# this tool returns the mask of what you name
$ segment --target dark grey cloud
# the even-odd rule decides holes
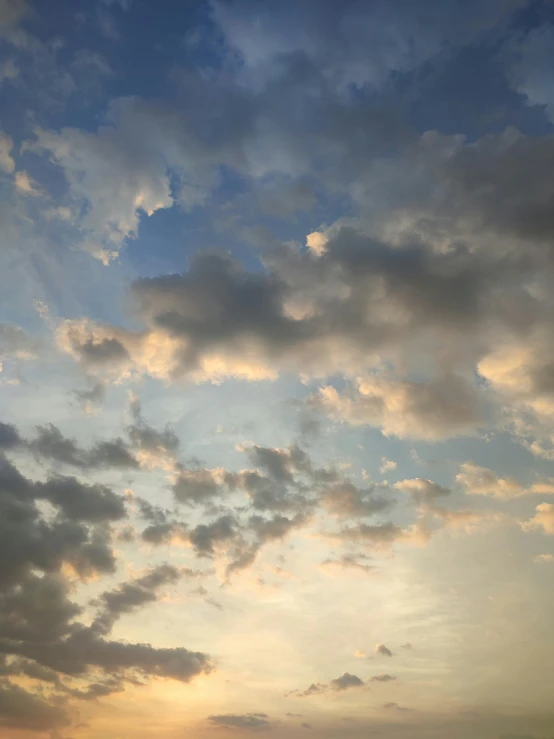
[[[120,680],[111,678],[103,682],[95,682],[88,684],[85,690],[73,689],[64,686],[63,691],[72,697],[81,700],[88,701],[95,700],[114,694],[112,693],[122,692],[125,688],[124,682]]]
[[[175,458],[179,449],[179,440],[174,431],[168,426],[161,431],[158,430],[149,425],[142,415],[140,402],[138,398],[133,398],[130,407],[134,422],[126,429],[132,446],[135,450],[160,459],[168,458]]]
[[[90,667],[97,667],[109,674],[118,673],[125,677],[126,673],[130,675],[167,677],[187,683],[198,674],[211,672],[212,666],[206,654],[198,652],[192,652],[184,648],[156,648],[146,643],[135,644],[110,640],[97,636],[93,629],[87,627],[73,628],[69,636],[56,642],[4,644],[0,642],[0,650],[5,651],[32,659],[52,669],[69,675],[86,676]]]
[[[100,613],[95,617],[92,627],[95,632],[103,635],[110,632],[115,622],[121,615],[133,612],[144,606],[157,600],[157,590],[165,585],[174,584],[181,578],[182,574],[176,567],[166,564],[155,567],[147,574],[130,582],[122,583],[116,589],[104,592],[94,601],[94,605],[100,606]]]
[[[37,426],[37,433],[35,437],[29,440],[23,439],[15,427],[7,424],[0,424],[0,448],[8,449],[12,448],[27,449],[45,459],[82,469],[121,468],[135,468],[139,466],[129,447],[122,439],[118,438],[108,441],[102,441],[95,443],[89,450],[79,447],[75,439],[64,436],[58,427],[51,423],[41,426]]]
[[[247,68],[257,72],[254,79],[260,84],[260,76],[270,75],[279,61],[302,54],[338,89],[368,86],[372,89],[380,88],[392,73],[408,72],[439,54],[472,42],[489,29],[501,27],[511,19],[513,13],[525,4],[523,0],[472,2],[468,5],[455,0],[439,4],[431,0],[420,3],[417,10],[407,1],[396,2],[394,7],[360,4],[350,0],[338,6],[331,0],[307,0],[299,13],[297,4],[288,0],[280,5],[278,10],[269,2],[256,3],[252,0],[241,0],[237,4],[219,0],[214,5],[215,16],[229,44]]]
[[[308,688],[301,692],[293,691],[290,695],[294,694],[298,697],[311,697],[309,696],[320,694],[326,691],[328,687],[327,684],[317,683],[312,683]]]
[[[377,675],[370,678],[370,682],[388,682],[396,680],[397,678],[388,674],[379,674],[381,675]]]
[[[540,243],[549,244],[554,230],[554,219],[552,212],[554,201],[554,189],[546,174],[554,162],[554,136],[534,137],[526,136],[514,129],[508,129],[502,134],[485,137],[474,144],[461,149],[446,165],[446,176],[464,199],[465,212],[472,211],[482,219],[483,225],[505,234]]]
[[[16,447],[22,444],[22,440],[17,429],[14,425],[0,422],[0,450],[8,450]]]
[[[319,408],[349,422],[372,425],[402,437],[435,439],[473,433],[496,417],[498,398],[475,377],[475,367],[501,337],[521,337],[528,328],[550,326],[551,305],[524,286],[535,278],[545,280],[552,261],[547,247],[551,207],[548,191],[541,187],[551,156],[552,142],[549,136],[532,138],[511,130],[472,143],[457,137],[428,134],[411,143],[398,159],[388,158],[368,167],[356,190],[360,208],[370,209],[356,226],[336,225],[327,231],[323,254],[289,246],[268,247],[263,254],[264,270],[248,270],[228,256],[203,253],[195,258],[187,272],[137,281],[132,289],[133,303],[142,329],[133,334],[111,326],[65,324],[60,344],[87,363],[78,346],[114,338],[128,348],[128,356],[113,363],[114,374],[135,369],[165,378],[219,379],[223,376],[271,377],[286,371],[323,376],[339,373],[362,377],[363,387],[320,399]],[[145,347],[169,338],[174,349],[163,356],[163,367],[145,360]],[[549,357],[543,367],[532,365],[527,373],[545,392],[551,377]],[[368,358],[380,354],[391,360],[392,369],[375,373]],[[383,204],[370,205],[382,189]],[[411,179],[423,177],[423,187]]]
[[[125,688],[127,682],[140,682],[154,675],[187,682],[199,674],[213,670],[208,655],[180,647],[159,649],[149,644],[122,643],[108,638],[114,623],[123,613],[130,613],[154,600],[158,589],[176,582],[183,575],[196,575],[167,565],[155,567],[141,577],[101,594],[97,602],[98,611],[90,626],[81,624],[82,608],[70,599],[70,585],[63,571],[68,565],[82,578],[116,571],[109,521],[122,519],[126,514],[121,498],[104,486],[84,484],[75,478],[57,476],[41,483],[28,480],[6,459],[0,458],[0,648],[2,675],[23,675],[37,682],[37,692],[46,684],[67,698],[94,700]],[[64,725],[66,715],[60,704],[3,683],[0,687],[0,725],[14,725],[39,731]],[[86,682],[83,688],[68,687],[63,681],[64,676],[78,677]],[[44,517],[36,500],[48,500],[56,514]],[[146,514],[153,520],[159,512],[144,506]],[[20,713],[28,713],[28,719],[18,718]]]
[[[36,499],[44,499],[56,506],[70,519],[94,523],[120,520],[126,516],[126,510],[123,497],[115,493],[108,487],[98,484],[89,485],[81,482],[75,477],[56,476],[51,478],[46,482],[36,482],[33,487],[33,494]]]
[[[346,672],[341,676],[331,681],[330,684],[331,689],[338,691],[343,691],[352,688],[362,687],[365,683],[357,676]]]
[[[236,729],[242,729],[248,731],[260,731],[270,729],[272,725],[267,714],[261,713],[252,713],[248,714],[231,714],[213,715],[207,718],[213,725],[225,728]]]
[[[57,673],[36,663],[25,660],[20,660],[18,665],[21,669],[21,673],[33,679],[49,683],[59,684],[59,677]]]
[[[105,338],[99,341],[88,340],[81,344],[75,344],[75,349],[79,354],[84,363],[92,367],[101,367],[104,365],[123,362],[129,359],[129,354],[122,342],[115,338]]]
[[[24,730],[40,732],[52,731],[67,726],[71,723],[69,715],[63,706],[52,704],[38,696],[25,690],[21,687],[4,680],[0,680],[0,726],[9,729],[16,731]]]
[[[378,644],[375,650],[377,654],[383,655],[388,657],[392,657],[393,656],[393,652],[387,647],[383,644]]]
[[[246,452],[253,465],[259,469],[266,472],[269,477],[278,482],[292,482],[294,473],[299,472],[310,473],[312,469],[311,461],[305,451],[295,443],[286,449],[280,449],[264,447],[254,445],[247,448]]]
[[[109,467],[127,469],[137,468],[139,464],[125,442],[121,439],[115,439],[111,441],[98,442],[90,451],[88,455],[88,465],[91,467]]]
[[[188,527],[185,523],[174,518],[170,511],[164,509],[159,506],[154,506],[147,501],[139,498],[138,500],[140,516],[147,521],[149,525],[144,528],[141,533],[141,537],[144,541],[154,545],[160,545],[171,541],[173,538],[188,541]]]
[[[172,487],[173,493],[177,502],[192,505],[200,503],[206,503],[217,497],[223,497],[226,491],[223,481],[219,481],[214,471],[200,468],[196,469],[189,469],[181,467],[177,478]]]
[[[323,561],[321,566],[332,567],[338,567],[342,569],[350,569],[359,570],[365,573],[370,573],[375,570],[375,566],[368,563],[372,561],[367,555],[357,552],[359,553],[345,553],[336,558],[329,558]]]
[[[268,369],[326,375],[339,371],[358,372],[366,366],[368,354],[378,351],[398,352],[403,345],[415,346],[416,337],[429,338],[431,331],[448,332],[452,340],[477,335],[482,331],[484,313],[491,298],[490,284],[499,277],[497,267],[455,252],[437,253],[418,245],[393,246],[344,226],[329,235],[326,251],[320,257],[286,248],[267,256],[265,272],[249,272],[229,257],[203,254],[195,257],[187,273],[137,281],[132,288],[136,310],[148,333],[126,337],[133,346],[133,359],[126,369],[134,366],[144,371],[141,344],[147,335],[171,338],[175,350],[164,369],[174,377],[194,376],[209,377],[206,362],[215,355],[219,359],[217,375],[236,374],[239,358],[248,376],[268,376]],[[393,387],[421,427],[427,425],[436,436],[474,428],[481,420],[476,383],[448,373],[430,385],[406,382]],[[291,474],[287,466],[297,462],[252,449],[251,455],[260,471],[283,485]],[[374,409],[367,422],[385,426],[393,411],[386,406]],[[114,327],[96,327],[89,324],[78,340],[119,330]],[[314,307],[298,317],[292,314],[307,301]],[[385,388],[375,402],[386,403]]]
[[[37,426],[37,437],[30,444],[31,448],[40,455],[59,462],[80,467],[85,467],[86,463],[85,456],[78,446],[75,440],[64,437],[60,430],[51,423],[46,426]]]
[[[0,458],[0,582],[12,582],[30,568],[35,567],[47,572],[56,572],[64,562],[71,565],[83,576],[96,572],[109,572],[114,570],[115,562],[109,539],[109,533],[99,528],[89,528],[81,521],[68,518],[63,515],[74,513],[85,521],[103,521],[121,517],[124,513],[118,498],[105,489],[78,483],[74,486],[71,478],[58,478],[46,483],[34,483],[24,478],[14,466],[5,459]],[[48,499],[55,507],[59,507],[60,515],[50,521],[43,518],[34,500],[40,497]],[[75,501],[69,497],[74,491],[76,495]],[[91,500],[86,499],[90,492]]]
[[[208,524],[200,524],[190,531],[189,536],[189,540],[196,552],[198,556],[214,556],[217,547],[221,544],[226,544],[235,539],[237,532],[237,522],[231,515],[225,515]]]
[[[102,468],[106,467],[123,468],[137,468],[139,465],[126,443],[121,439],[97,442],[90,450],[80,449],[75,440],[64,437],[60,430],[52,424],[37,427],[38,432],[37,437],[29,442],[29,447],[35,452],[46,458],[77,467],[86,468]]]

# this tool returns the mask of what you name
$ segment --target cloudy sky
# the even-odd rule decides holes
[[[542,0],[0,0],[0,739],[245,739],[249,737],[347,739],[551,739],[554,734],[554,587],[554,3]]]

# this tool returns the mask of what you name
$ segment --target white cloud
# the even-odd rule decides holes
[[[536,506],[536,512],[534,517],[521,524],[523,530],[528,532],[538,529],[542,529],[547,534],[554,534],[554,504],[543,503]]]
[[[388,472],[397,469],[397,462],[392,460],[388,460],[386,457],[382,457],[381,462],[381,466],[379,469],[380,473],[384,475]]]
[[[321,256],[325,252],[325,248],[328,240],[326,235],[323,232],[315,231],[307,235],[306,240],[306,246],[317,256]]]
[[[44,152],[63,169],[68,182],[70,203],[84,204],[86,208],[79,224],[83,235],[82,247],[104,262],[115,258],[127,240],[137,237],[141,214],[152,216],[157,210],[171,208],[177,200],[187,208],[201,203],[206,195],[211,176],[203,162],[198,143],[189,138],[176,112],[157,108],[134,97],[113,102],[104,124],[94,134],[73,128],[65,128],[58,132],[36,129],[36,140],[27,142],[25,148],[37,152]],[[177,192],[173,192],[172,173],[178,179]]]

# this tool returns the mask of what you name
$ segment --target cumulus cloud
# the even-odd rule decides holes
[[[110,632],[115,622],[121,615],[132,612],[145,605],[156,601],[158,589],[166,585],[177,583],[183,574],[176,568],[168,564],[164,564],[152,569],[145,575],[133,581],[119,585],[117,589],[103,592],[94,604],[100,606],[100,612],[95,618],[92,627],[95,632],[102,634],[106,634]]]
[[[426,383],[418,383],[371,376],[358,381],[356,389],[342,395],[329,385],[321,389],[318,395],[313,397],[312,404],[334,417],[354,425],[370,425],[381,429],[384,435],[418,439],[437,439],[470,432],[475,429],[481,419],[478,407],[477,390],[462,378],[448,377]]]
[[[265,271],[249,271],[228,255],[198,254],[185,273],[138,280],[132,287],[133,306],[144,329],[136,332],[83,320],[67,321],[58,327],[58,345],[78,361],[88,375],[114,381],[145,373],[163,380],[219,381],[229,376],[269,380],[286,371],[323,377],[339,372],[359,378],[343,392],[328,384],[311,397],[311,405],[336,418],[355,425],[373,425],[389,436],[432,440],[472,433],[494,421],[494,404],[501,400],[505,406],[529,407],[541,423],[547,418],[554,433],[554,416],[549,405],[548,358],[540,358],[539,347],[545,343],[548,299],[539,281],[540,254],[532,251],[524,262],[516,251],[505,253],[498,244],[486,256],[476,248],[439,248],[422,237],[422,244],[393,243],[340,223],[326,233],[326,251],[317,258],[292,246],[272,247],[263,254]],[[488,176],[487,172],[474,172],[479,160],[473,148],[462,141],[454,144],[443,156],[448,164],[447,182]],[[481,143],[493,160],[491,166],[504,167],[504,158],[526,161],[512,151],[532,146],[524,137],[506,137]],[[521,337],[521,325],[535,326],[524,348]],[[520,412],[515,433],[525,442],[525,426]],[[425,156],[440,144],[430,138],[425,144]],[[470,202],[472,208],[482,207],[481,201]],[[524,283],[515,279],[524,270]]]
[[[336,422],[377,429],[387,436],[431,442],[477,433],[495,424],[539,457],[554,458],[552,246],[554,137],[501,129],[503,120],[519,120],[530,131],[541,116],[483,116],[470,135],[409,131],[399,118],[422,107],[411,98],[385,108],[412,77],[431,87],[437,77],[421,66],[431,61],[440,78],[458,64],[458,48],[482,49],[483,34],[493,32],[512,87],[552,117],[548,70],[551,30],[519,29],[506,48],[525,0],[434,1],[365,4],[324,0],[270,2],[210,2],[205,29],[184,39],[183,55],[196,50],[211,32],[209,59],[199,72],[189,60],[171,71],[172,101],[127,97],[112,100],[105,114],[87,103],[66,108],[94,117],[81,127],[37,128],[24,146],[0,133],[0,168],[17,206],[16,218],[54,235],[56,269],[46,269],[46,248],[33,265],[46,282],[80,293],[73,305],[63,293],[55,303],[61,319],[50,319],[62,357],[33,370],[49,380],[72,357],[90,388],[75,395],[92,412],[112,382],[119,386],[153,378],[165,383],[220,382],[232,377],[252,381],[301,378],[301,411],[318,420],[324,433],[313,459],[296,443],[284,444],[279,428],[261,443],[240,445],[240,463],[183,461],[181,443],[172,426],[152,425],[133,396],[122,435],[84,446],[53,423],[43,422],[26,438],[10,423],[0,423],[0,449],[20,464],[0,459],[0,726],[55,732],[65,724],[64,701],[97,699],[154,677],[187,681],[214,668],[207,653],[117,640],[111,633],[116,621],[160,600],[185,572],[170,565],[155,566],[145,574],[90,585],[97,597],[88,603],[73,594],[81,582],[115,574],[120,558],[136,544],[148,558],[182,545],[179,556],[208,559],[218,577],[268,565],[259,553],[283,541],[299,554],[294,535],[304,529],[324,547],[331,536],[337,549],[316,558],[329,571],[371,573],[374,553],[400,544],[424,544],[438,527],[472,530],[490,515],[440,507],[451,490],[423,477],[375,485],[329,463],[324,434]],[[167,210],[207,204],[217,242],[238,252],[236,241],[246,235],[261,263],[189,244],[190,264],[150,266],[129,287],[124,320],[94,294],[94,311],[87,311],[85,269],[53,282],[71,247],[88,251],[108,265],[138,234],[143,220],[154,226]],[[24,55],[33,71],[55,59],[62,42],[45,42],[16,27],[27,10],[23,0],[0,0],[0,32],[16,60],[0,73],[24,90]],[[551,478],[527,485],[467,461],[456,480],[467,493],[502,499],[554,493]],[[67,74],[51,63],[64,104],[92,68],[105,80],[113,71],[97,51],[73,50],[70,43],[58,56],[69,59]],[[38,357],[40,347],[15,325],[1,324],[0,353],[5,363]],[[208,726],[246,732],[273,728],[273,720],[261,713],[213,713]],[[272,217],[288,219],[313,204],[319,206],[295,233],[300,243],[280,243],[268,232]],[[540,503],[534,513],[520,513],[522,530],[554,533],[550,503]],[[300,697],[363,687],[361,678],[346,672],[326,685],[314,682]],[[122,41],[110,12],[96,8],[74,18]],[[56,127],[64,107],[41,110],[39,91],[48,69],[30,89],[37,120]],[[319,205],[336,205],[349,217],[323,224]],[[141,497],[120,494],[121,472],[132,473]],[[196,450],[205,443],[201,423],[190,428]],[[396,463],[382,456],[380,474],[394,471]],[[252,229],[250,211],[271,217]],[[396,678],[383,672],[367,680],[386,683]],[[41,212],[39,194],[56,201]],[[47,158],[35,170],[29,153]],[[386,646],[377,644],[377,655],[394,656]],[[373,465],[385,448],[367,452]],[[389,516],[397,501],[413,503]],[[27,478],[28,470],[40,469],[40,480]]]
[[[120,438],[95,443],[91,449],[81,449],[74,439],[64,436],[60,430],[52,422],[41,426],[37,426],[37,432],[35,437],[30,439],[23,439],[15,427],[3,424],[0,428],[0,446],[2,446],[1,436],[3,431],[6,443],[11,438],[10,446],[22,450],[28,450],[45,459],[82,469],[121,468],[135,468],[139,465],[126,443]]]
[[[536,530],[541,530],[547,534],[554,534],[554,504],[546,503],[541,503],[535,508],[536,513],[532,518],[522,524],[523,530],[528,532]]]
[[[418,524],[405,529],[390,521],[382,524],[369,524],[363,523],[344,527],[337,535],[332,535],[345,542],[355,542],[363,545],[373,550],[388,549],[396,542],[405,542],[417,544],[424,544],[430,539],[430,532]]]
[[[90,133],[74,128],[66,128],[58,132],[36,128],[36,140],[27,143],[27,148],[40,153],[47,153],[53,162],[61,167],[67,179],[73,199],[85,206],[86,212],[81,221],[82,247],[106,263],[115,258],[127,240],[137,237],[140,213],[152,216],[157,210],[171,207],[174,203],[171,187],[170,170],[187,183],[179,196],[189,207],[203,201],[211,177],[206,165],[207,153],[200,150],[200,142],[191,140],[191,136],[180,126],[176,111],[159,106],[149,105],[139,98],[127,98],[113,102],[98,132]]]
[[[392,460],[388,460],[386,457],[382,457],[381,461],[381,465],[379,469],[380,473],[384,475],[388,472],[397,469],[397,462]]]
[[[364,685],[364,682],[357,676],[346,672],[338,678],[334,679],[330,682],[330,686],[332,690],[339,691],[343,691],[348,689],[360,687]]]
[[[133,581],[101,594],[97,601],[98,612],[89,627],[79,621],[84,609],[72,601],[67,569],[82,579],[115,572],[116,564],[109,523],[127,516],[123,498],[100,484],[85,484],[76,478],[59,476],[37,482],[27,479],[5,458],[0,463],[0,507],[2,512],[0,538],[0,652],[5,658],[5,675],[24,675],[76,699],[89,700],[124,689],[126,682],[157,676],[188,682],[197,674],[211,672],[212,666],[207,655],[179,647],[159,649],[148,644],[123,643],[108,638],[116,619],[156,599],[156,592],[164,586],[175,582],[184,574],[169,565],[160,565]],[[0,725],[42,730],[65,725],[66,713],[62,705],[43,695],[29,694],[17,687],[2,683]],[[69,687],[62,681],[64,676],[77,677],[86,683],[82,689]],[[55,514],[48,516],[36,502],[47,500]],[[13,427],[3,430],[4,441],[15,442]]]
[[[194,505],[207,502],[216,497],[224,494],[224,477],[223,470],[195,469],[191,469],[181,468],[175,482],[172,487],[175,498],[179,503],[185,503],[190,505]]]
[[[349,481],[342,481],[322,487],[321,500],[323,505],[331,514],[341,518],[357,518],[370,517],[391,507],[392,503],[390,499],[375,496],[375,488],[361,489]]]
[[[394,249],[349,228],[341,228],[330,238],[327,251],[316,263],[308,256],[288,251],[268,256],[266,272],[249,272],[228,256],[203,254],[195,256],[187,273],[139,280],[131,287],[135,308],[148,330],[138,333],[87,321],[67,321],[57,330],[60,347],[76,358],[90,374],[98,373],[112,379],[125,376],[134,371],[162,378],[222,379],[227,375],[266,380],[287,369],[322,376],[339,371],[356,371],[375,360],[376,353],[390,351],[404,338],[425,335],[431,327],[457,332],[474,325],[474,309],[467,311],[467,294],[481,290],[488,276],[476,268],[462,268],[451,254],[430,255],[413,247]],[[360,383],[369,398],[375,396],[376,422],[386,423],[393,409],[385,404],[389,392],[420,421],[428,419],[430,430],[418,432],[428,437],[474,426],[481,419],[470,383],[461,377],[447,375],[422,388],[418,383],[369,376]],[[311,301],[313,307],[301,317],[291,317],[287,307],[298,299]],[[435,408],[437,430],[433,430],[434,415],[426,413],[418,396],[423,394]]]
[[[3,510],[1,545],[3,563],[0,569],[0,581],[12,582],[29,568],[37,567],[46,571],[57,571],[65,561],[83,576],[92,573],[113,571],[115,563],[107,532],[101,528],[95,530],[85,525],[84,521],[100,523],[123,517],[124,509],[118,497],[106,488],[84,485],[78,482],[74,485],[72,478],[55,478],[45,483],[33,483],[27,479],[8,461],[0,458],[0,506]],[[46,521],[42,516],[35,502],[37,498],[45,498],[60,510],[63,515],[51,521]],[[68,518],[74,513],[77,519]]]
[[[383,655],[388,657],[392,657],[393,655],[392,651],[385,645],[381,643],[376,645],[375,652],[378,654]]]

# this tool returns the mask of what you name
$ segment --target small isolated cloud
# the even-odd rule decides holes
[[[447,488],[440,485],[430,480],[422,478],[413,478],[400,481],[395,484],[395,488],[409,495],[416,504],[420,506],[433,506],[436,500],[450,495],[451,491]]]
[[[208,720],[216,726],[229,729],[239,729],[253,731],[262,731],[271,728],[271,723],[268,719],[268,715],[264,713],[250,713],[248,714],[230,714],[214,715],[210,716]]]
[[[311,252],[317,256],[321,256],[325,251],[328,240],[328,238],[325,234],[321,232],[316,231],[307,235],[306,240],[306,245]]]
[[[367,574],[371,573],[375,571],[374,565],[367,563],[372,560],[366,555],[360,553],[356,554],[346,554],[334,559],[330,558],[322,562],[322,567],[332,571],[342,572],[345,570],[352,570],[356,572]]]
[[[352,688],[362,687],[364,683],[358,676],[345,672],[342,676],[331,681],[330,686],[333,690],[338,691],[343,691]]]
[[[376,645],[375,652],[378,654],[383,655],[388,657],[392,657],[393,655],[392,651],[382,643]]]
[[[318,695],[325,692],[327,690],[327,686],[322,683],[312,683],[309,688],[299,693],[296,691],[292,691],[297,694],[299,698],[307,698],[312,695]]]
[[[381,465],[379,469],[380,473],[384,475],[388,472],[397,469],[397,462],[392,460],[388,460],[386,457],[382,457],[381,461]]]
[[[536,556],[534,560],[535,564],[543,564],[550,563],[554,562],[554,555],[549,553],[545,554],[541,554]]]
[[[301,726],[301,728],[305,729],[310,730],[314,727],[308,723],[302,723]]]
[[[397,678],[388,674],[382,674],[371,677],[370,682],[388,682],[396,680]]]
[[[402,706],[395,702],[388,702],[383,705],[383,708],[400,712],[410,712],[414,710],[403,706]]]

